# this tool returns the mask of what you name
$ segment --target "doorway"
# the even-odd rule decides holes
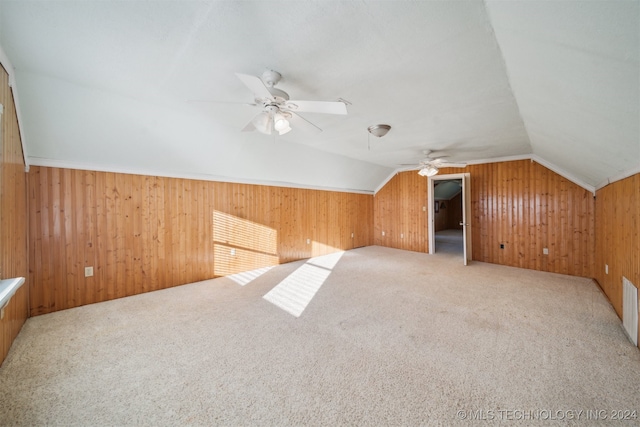
[[[436,176],[429,178],[428,206],[430,206],[429,214],[429,254],[440,253],[459,254],[463,259],[464,266],[471,260],[471,238],[469,173]]]

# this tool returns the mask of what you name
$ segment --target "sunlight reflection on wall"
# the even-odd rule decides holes
[[[312,256],[319,256],[333,253],[341,251],[341,249],[335,247],[330,245],[315,241],[313,241],[312,244]]]
[[[214,210],[212,220],[214,251],[214,274],[221,276],[252,270],[260,267],[273,266],[279,263],[277,252],[277,231],[267,226],[218,211]]]
[[[311,258],[304,264],[288,276],[264,296],[266,300],[295,316],[299,317],[306,308],[320,288],[324,283],[344,253],[345,252],[337,252],[327,255]]]

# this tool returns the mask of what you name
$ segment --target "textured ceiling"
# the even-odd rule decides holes
[[[403,163],[417,163],[426,149],[446,152],[453,161],[483,161],[514,156],[533,156],[589,188],[614,176],[640,168],[639,54],[640,1],[453,2],[423,1],[299,1],[198,1],[57,1],[37,2],[4,0],[0,2],[0,45],[13,65],[29,163],[139,173],[373,192]],[[280,137],[240,131],[259,110],[246,104],[254,98],[234,73],[260,75],[267,68],[284,74],[279,86],[294,99],[349,102],[347,116],[300,114],[325,131],[311,135],[298,129]],[[377,123],[389,123],[393,128],[385,138],[369,137],[366,128]]]

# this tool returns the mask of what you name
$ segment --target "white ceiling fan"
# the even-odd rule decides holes
[[[321,113],[347,115],[346,103],[337,101],[333,102],[290,100],[289,95],[285,92],[274,87],[282,77],[279,72],[268,70],[263,73],[262,78],[246,74],[236,73],[237,77],[253,92],[255,99],[255,104],[261,107],[262,111],[245,126],[241,131],[251,131],[256,130],[269,136],[275,131],[281,136],[292,130],[292,126],[308,132],[322,132],[320,128],[297,114],[299,112]]]
[[[423,153],[426,157],[417,164],[404,164],[400,166],[411,166],[419,168],[418,175],[429,177],[436,175],[441,167],[463,168],[467,166],[467,164],[463,162],[449,162],[443,159],[449,156],[444,155],[440,156],[434,156],[434,152],[430,150],[424,150]]]

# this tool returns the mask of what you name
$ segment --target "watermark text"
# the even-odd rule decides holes
[[[581,420],[638,421],[638,411],[634,409],[608,410],[602,409],[569,409],[563,410],[543,409],[462,409],[457,411],[456,418],[460,420],[479,421],[492,421],[496,420],[503,421],[550,421]]]

